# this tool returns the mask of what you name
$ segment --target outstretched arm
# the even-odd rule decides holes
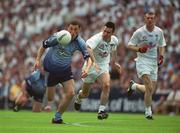
[[[112,56],[113,61],[112,62],[115,67],[115,68],[118,72],[120,75],[122,71],[121,65],[118,63],[117,56],[117,52],[115,51],[113,51]]]
[[[91,58],[88,58],[85,63],[87,65],[83,68],[85,69],[82,69],[82,72],[81,77],[84,78],[87,76],[89,71],[90,67],[92,64]]]
[[[93,50],[88,46],[87,45],[87,49],[89,53],[90,57],[92,61],[92,63],[95,63],[95,58],[93,52]]]
[[[87,48],[87,49],[89,53],[91,61],[92,61],[91,65],[93,65],[98,73],[99,69],[100,71],[100,67],[97,65],[96,60],[94,56],[93,51],[88,45]]]
[[[38,51],[35,63],[34,68],[35,69],[42,67],[41,66],[41,58],[44,52],[45,52],[45,48],[42,46],[41,46]]]

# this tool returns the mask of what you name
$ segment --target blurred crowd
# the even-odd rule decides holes
[[[144,24],[143,20],[144,6],[145,4],[155,9],[157,14],[157,23],[156,25],[163,29],[167,45],[164,66],[159,69],[159,77],[157,89],[157,94],[169,94],[171,91],[180,90],[180,83],[178,79],[180,79],[180,64],[179,60],[180,56],[180,0],[112,0],[108,1],[106,0],[42,0],[1,0],[0,3],[0,74],[0,100],[9,98],[13,99],[13,96],[9,93],[11,89],[15,88],[15,90],[19,87],[22,81],[32,70],[37,51],[43,40],[53,33],[61,29],[63,29],[68,22],[74,19],[79,19],[82,23],[82,30],[81,35],[85,40],[100,30],[105,22],[110,20],[116,23],[116,34],[119,40],[119,46],[117,50],[119,62],[123,67],[123,73],[119,76],[111,64],[111,87],[120,89],[121,91],[125,91],[128,86],[130,80],[133,79],[139,81],[136,74],[134,58],[136,57],[136,54],[126,50],[126,46],[133,32],[138,28]],[[79,89],[81,85],[80,77],[81,69],[83,62],[81,55],[77,53],[74,57],[72,63],[73,71],[75,75],[76,85],[77,89]],[[98,87],[98,84],[94,84],[93,88]]]

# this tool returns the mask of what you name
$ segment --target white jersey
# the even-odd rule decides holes
[[[93,48],[93,53],[97,64],[101,66],[102,65],[106,65],[108,64],[109,66],[110,59],[110,55],[112,51],[115,51],[118,45],[118,41],[117,37],[113,35],[111,36],[111,40],[108,42],[104,41],[102,37],[102,32],[96,34],[86,41],[86,45],[89,46],[92,50]]]
[[[150,60],[156,64],[157,64],[157,53],[158,47],[162,47],[166,46],[166,43],[164,37],[163,32],[159,27],[155,26],[153,31],[151,32],[149,32],[146,28],[146,26],[144,26],[140,28],[135,31],[128,44],[128,45],[143,46],[145,44],[149,45],[148,46],[148,49],[146,53],[143,53],[137,52],[137,60],[141,60],[141,61],[143,60],[148,61]]]

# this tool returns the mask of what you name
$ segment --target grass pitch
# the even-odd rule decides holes
[[[106,120],[102,120],[102,121],[97,119],[97,113],[93,113],[71,112],[65,112],[63,116],[64,121],[68,124],[51,124],[51,120],[55,113],[48,113],[44,112],[40,113],[35,113],[28,111],[12,112],[14,111],[4,111],[0,110],[0,133],[180,133],[180,116],[175,116],[155,115],[153,120],[146,120],[143,114],[135,114],[113,113],[109,113],[109,118]]]

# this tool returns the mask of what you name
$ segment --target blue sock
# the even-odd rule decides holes
[[[55,116],[55,120],[59,120],[63,118],[61,118],[61,113],[60,112],[56,112]]]

